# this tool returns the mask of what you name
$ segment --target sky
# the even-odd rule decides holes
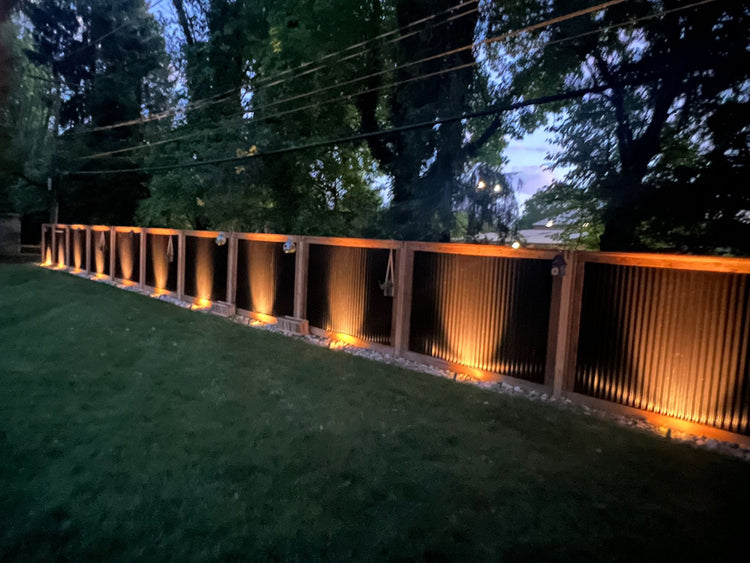
[[[554,171],[549,169],[549,164],[546,160],[546,154],[556,151],[556,146],[550,139],[551,134],[540,129],[518,140],[511,140],[504,153],[508,160],[506,172],[512,174],[516,174],[521,183],[516,192],[516,198],[521,206],[535,193],[545,186],[550,184],[553,179],[562,179],[566,171],[559,169]]]

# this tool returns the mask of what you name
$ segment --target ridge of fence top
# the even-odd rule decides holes
[[[416,251],[463,255],[514,258],[551,259],[562,251],[545,249],[529,249],[521,248],[517,249],[507,246],[466,243],[450,243],[411,241],[406,243],[411,249]]]
[[[604,252],[584,251],[578,251],[578,255],[583,262],[597,263],[626,266],[643,267],[729,273],[750,274],[750,258],[725,257],[646,253]]]

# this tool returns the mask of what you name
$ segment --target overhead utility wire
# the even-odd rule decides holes
[[[451,11],[476,3],[479,0],[471,0],[467,2],[462,2],[442,11],[377,36],[366,41],[351,45],[341,50],[330,53],[314,61],[309,61],[267,77],[260,77],[255,86],[248,89],[247,94],[257,91],[261,88],[268,88],[282,84],[291,80],[295,80],[328,67],[334,62],[339,63],[355,58],[372,50],[372,48],[364,49],[327,64],[300,72],[289,78],[279,80],[278,78],[324,60],[376,41],[417,25],[424,23]],[[85,134],[160,120],[191,109],[202,109],[208,106],[231,100],[228,95],[241,92],[243,87],[231,89],[189,102],[185,106],[172,108],[152,115],[104,126],[87,129],[77,132],[79,134]],[[453,16],[434,25],[439,26],[478,11],[478,7],[472,9]],[[385,44],[395,43],[417,34],[417,31],[396,37]]]
[[[170,165],[130,168],[114,170],[84,171],[65,171],[65,175],[75,176],[84,175],[104,175],[137,172],[156,172],[221,164],[246,162],[250,159],[277,155],[304,150],[359,141],[374,137],[387,136],[416,129],[429,128],[438,125],[493,115],[515,110],[534,105],[540,105],[578,98],[594,93],[599,93],[615,87],[645,83],[650,80],[635,80],[613,84],[592,86],[511,103],[495,104],[482,110],[464,113],[443,118],[437,117],[431,120],[418,122],[388,129],[371,131],[353,135],[265,151],[241,157],[230,157]]]
[[[373,77],[465,51],[480,46],[492,44],[526,32],[546,27],[620,3],[626,0],[613,0],[605,3],[567,14],[517,30],[512,31],[477,42],[400,65],[392,69],[381,71],[284,99],[249,110],[244,110],[234,116],[239,116],[250,112],[255,113],[284,102],[305,97],[329,90],[333,88],[352,84]],[[368,93],[424,79],[478,65],[476,61],[422,75],[363,90],[342,95],[338,97],[254,118],[252,124],[345,100]],[[150,148],[155,146],[201,135],[205,132],[195,132],[144,145],[141,145],[89,155],[79,158],[82,160],[95,158]]]

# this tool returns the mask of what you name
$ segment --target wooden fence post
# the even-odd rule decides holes
[[[575,251],[564,252],[565,259],[567,264],[565,276],[556,276],[553,281],[548,338],[547,363],[545,373],[545,385],[552,388],[553,396],[560,397],[565,392],[571,390],[572,386],[575,367],[575,347],[577,343],[577,337],[578,325],[576,319],[580,318],[582,280],[583,274]]]
[[[177,255],[178,259],[177,272],[177,296],[181,301],[184,297],[185,281],[185,271],[186,237],[184,231],[180,230],[178,233],[178,244]]]
[[[236,282],[237,270],[238,248],[238,240],[235,233],[231,233],[228,240],[227,275],[226,302],[230,304],[236,304]]]
[[[307,289],[309,258],[309,244],[304,237],[298,237],[296,250],[295,269],[294,315],[297,319],[307,319]]]
[[[50,229],[50,244],[51,246],[50,250],[50,254],[51,266],[57,266],[59,262],[57,243],[57,225],[53,223]]]
[[[147,265],[146,256],[147,248],[146,233],[146,229],[141,229],[139,241],[139,278],[139,287],[144,289],[146,282],[146,263]]]
[[[413,277],[414,261],[414,250],[408,242],[403,242],[397,256],[397,276],[395,280],[395,298],[393,308],[393,344],[395,356],[403,356],[404,352],[408,352],[409,345],[411,310]]]
[[[71,238],[72,230],[69,226],[65,228],[65,264],[66,268],[70,268],[72,264],[71,255]]]
[[[109,227],[109,277],[113,282],[115,278],[115,269],[117,265],[117,232],[114,227]]]
[[[87,225],[85,228],[85,237],[84,241],[85,249],[85,260],[84,267],[87,274],[90,274],[91,270],[91,246],[92,234],[91,227]]]

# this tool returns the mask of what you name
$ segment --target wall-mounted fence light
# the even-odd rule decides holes
[[[393,249],[390,249],[385,279],[384,282],[379,284],[381,289],[383,290],[384,296],[389,297],[393,297],[394,293],[393,270]]]
[[[217,246],[221,246],[225,245],[227,241],[227,237],[226,236],[223,232],[219,232],[215,240],[215,242]]]
[[[282,249],[285,254],[292,254],[296,252],[296,244],[293,240],[291,235],[283,245]]]
[[[566,272],[566,266],[567,264],[563,255],[564,254],[558,254],[552,259],[551,276],[564,276]]]

